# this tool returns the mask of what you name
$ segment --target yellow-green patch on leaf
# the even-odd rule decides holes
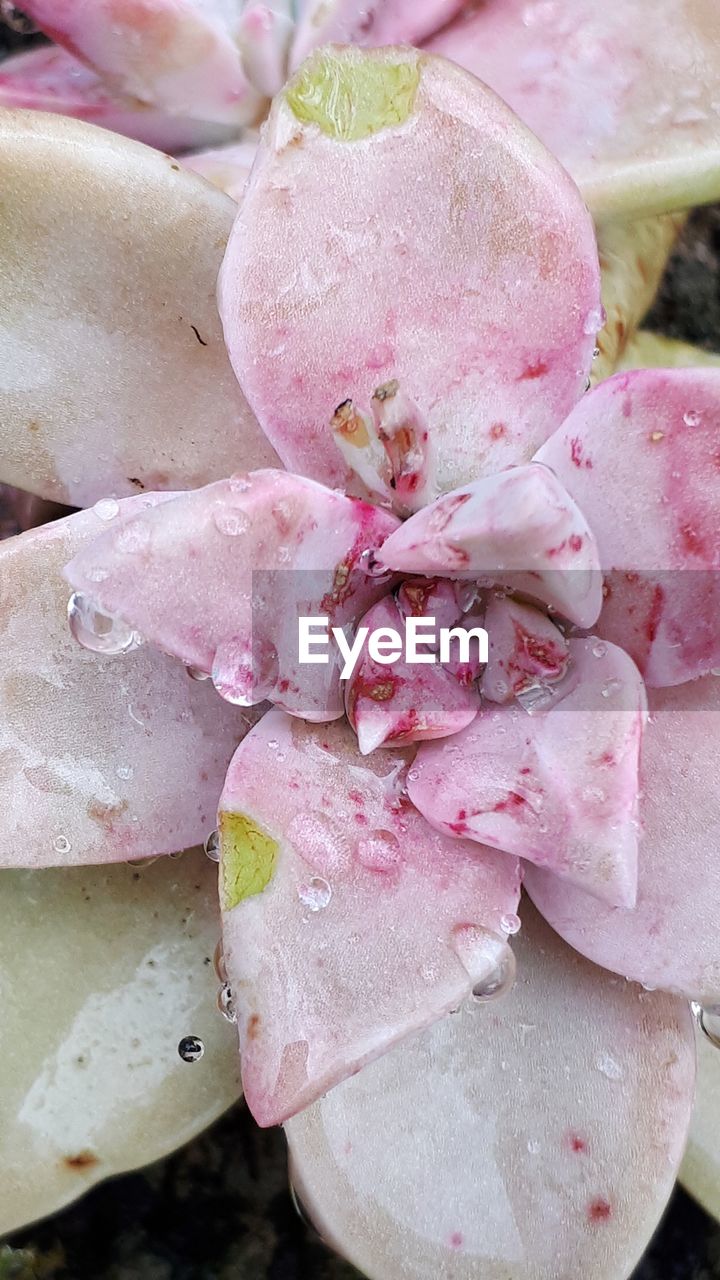
[[[277,842],[271,837],[248,815],[237,812],[221,812],[219,820],[221,859],[220,864],[221,904],[224,911],[230,911],[246,898],[261,893],[268,885],[274,872],[279,847]]]
[[[405,123],[413,109],[420,76],[418,60],[388,61],[374,54],[367,54],[355,49],[337,50],[323,49],[307,60],[286,90],[286,99],[295,116],[303,122],[316,124],[326,135],[341,141],[355,141],[363,139],[386,128]]]

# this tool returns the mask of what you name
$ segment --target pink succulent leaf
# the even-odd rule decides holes
[[[395,497],[391,483],[393,478],[390,457],[379,436],[376,424],[371,415],[356,406],[352,400],[347,399],[337,406],[330,423],[334,441],[352,475],[348,476],[348,488],[357,488],[358,482],[363,490],[371,499],[389,507],[393,506]]]
[[[469,690],[475,686],[479,680],[485,664],[477,645],[473,640],[467,657],[456,634],[449,637],[449,659],[443,663],[445,670],[452,675],[464,687]],[[484,628],[485,620],[483,613],[468,612],[463,616],[461,627],[470,634],[475,628]]]
[[[244,1093],[255,1118],[264,1126],[287,1119],[402,1038],[456,1008],[476,983],[488,980],[510,959],[503,925],[513,928],[519,895],[518,864],[512,858],[434,833],[409,802],[402,783],[411,753],[384,751],[368,760],[360,755],[354,734],[344,721],[318,728],[272,710],[231,764],[220,806],[221,894],[225,964],[238,1014]]]
[[[241,475],[181,496],[157,509],[145,511],[117,533],[111,528],[76,557],[65,572],[74,587],[91,595],[105,611],[123,618],[154,645],[211,675],[222,697],[246,705],[268,698],[291,713],[317,721],[331,720],[344,713],[339,674],[343,664],[339,648],[330,643],[327,664],[306,664],[299,653],[299,617],[327,617],[329,626],[344,627],[354,622],[387,588],[387,580],[368,573],[371,555],[398,523],[392,514],[285,472],[268,470]]]
[[[563,426],[536,455],[553,470],[585,513],[597,540],[602,568],[606,572],[605,601],[597,627],[598,633],[627,649],[651,686],[679,684],[720,666],[720,634],[716,623],[720,609],[720,473],[718,469],[718,431],[720,427],[720,372],[710,368],[636,371],[611,378],[583,399]]]
[[[563,419],[585,388],[596,332],[601,323],[597,253],[591,220],[568,176],[493,94],[455,66],[405,49],[367,52],[351,49],[322,51],[309,60],[273,105],[221,271],[218,297],[231,361],[264,429],[288,467],[332,484],[344,483],[348,472],[329,425],[338,404],[368,405],[376,386],[396,379],[428,424],[436,493],[526,459]],[[355,145],[372,134],[372,145]]]
[[[0,782],[0,803],[4,817],[0,843],[0,867],[28,867],[115,862],[174,852],[202,841],[212,825],[217,796],[231,753],[256,716],[219,703],[210,689],[191,680],[181,666],[144,646],[117,658],[83,651],[69,635],[67,616],[68,590],[60,574],[63,563],[90,545],[110,522],[125,530],[132,526],[132,514],[160,496],[100,505],[101,515],[91,509],[0,543],[4,607],[4,681],[0,720],[0,747],[5,764]]]
[[[235,211],[234,203],[163,154],[102,129],[54,115],[15,111],[0,114],[0,237],[3,246],[0,292],[12,300],[12,323],[0,327],[0,479],[49,499],[83,507],[105,496],[203,485],[233,470],[275,465],[277,458],[252,415],[227,359],[215,298],[216,277]]]
[[[61,0],[23,0],[23,9],[50,37],[95,69],[107,83],[123,93],[162,108],[174,114],[241,126],[255,122],[261,107],[262,96],[249,84],[243,71],[234,32],[242,7],[242,0]]]
[[[626,1280],[644,1250],[671,1193],[689,1124],[696,1078],[692,1022],[685,1002],[612,979],[570,951],[524,902],[522,929],[513,943],[518,956],[518,978],[512,993],[493,1005],[473,1004],[402,1044],[288,1123],[292,1180],[299,1199],[325,1240],[368,1276],[464,1280],[547,1280],[547,1276],[588,1280]]]
[[[438,662],[435,655],[419,642],[417,648],[420,655],[425,652],[429,661],[409,664],[402,656],[387,666],[375,660],[368,650],[368,640],[384,629],[394,630],[405,642],[406,620],[391,595],[374,604],[358,625],[358,635],[367,627],[368,637],[345,688],[345,702],[348,720],[357,733],[360,752],[366,756],[380,747],[405,745],[455,734],[473,721],[481,704],[477,688],[465,686]]]
[[[176,117],[132,98],[125,98],[110,91],[93,70],[58,46],[43,46],[10,58],[0,64],[0,106],[7,108],[23,108],[51,112],[77,118],[138,140],[164,151],[175,152],[223,141],[231,132],[227,126],[185,117]]]
[[[720,803],[717,784],[720,763],[720,679],[710,676],[675,688],[649,691],[650,719],[644,735],[641,771],[641,834],[637,904],[633,911],[618,911],[541,869],[527,867],[526,883],[532,899],[552,926],[577,950],[610,969],[644,985],[673,991],[706,1004],[720,1003],[720,935],[716,908],[720,897],[720,862],[716,854],[720,837]]]
[[[257,148],[258,136],[254,131],[245,130],[241,141],[218,147],[183,155],[181,162],[184,167],[196,173],[219,188],[237,202],[241,200],[254,159]]]
[[[415,579],[409,578],[402,583],[397,594],[397,604],[403,618],[423,618],[434,621],[436,628],[452,628],[460,619],[464,611],[462,597],[465,584],[458,584],[442,578],[432,578],[424,577]]]
[[[285,82],[289,50],[294,31],[290,5],[278,0],[274,3],[258,3],[254,0],[250,0],[241,14],[236,30],[236,37],[241,53],[243,67],[250,83],[269,99],[279,92]]]
[[[487,0],[428,41],[427,49],[457,62],[496,90],[571,172],[596,216],[637,216],[671,211],[720,197],[720,103],[717,92],[720,64],[716,0],[657,0],[649,28],[646,0],[629,0],[608,10],[594,0]]]
[[[543,713],[531,715],[517,702],[510,706],[484,705],[471,726],[450,740],[420,747],[407,786],[413,803],[438,830],[476,840],[533,862],[613,907],[633,907],[637,885],[639,755],[646,710],[645,688],[634,664],[622,650],[593,638],[570,641],[569,690]]]
[[[406,521],[384,544],[380,559],[385,566],[399,572],[479,579],[488,584],[506,584],[538,599],[584,628],[594,625],[602,605],[602,579],[596,539],[579,507],[550,468],[533,463],[512,468],[465,485],[444,496]]]
[[[464,7],[464,0],[390,0],[327,0],[305,0],[302,6],[290,60],[290,67],[293,72],[313,50],[324,44],[334,43],[373,46],[418,44],[452,19]]]
[[[427,424],[412,401],[400,388],[397,381],[393,380],[377,388],[373,394],[372,405],[376,433],[386,452],[391,472],[390,486],[393,492],[393,508],[402,518],[421,509],[436,496],[436,467]]]
[[[561,680],[567,670],[569,658],[569,647],[565,636],[545,614],[533,607],[498,593],[492,593],[486,609],[485,624],[488,634],[488,662],[481,681],[481,692],[486,699],[498,703],[506,703],[534,685],[547,686]]]

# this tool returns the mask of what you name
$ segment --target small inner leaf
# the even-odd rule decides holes
[[[419,81],[419,65],[416,61],[389,62],[376,58],[359,58],[350,52],[342,54],[324,49],[307,61],[286,91],[286,99],[295,116],[304,123],[314,123],[327,135],[340,141],[356,141],[407,120],[413,109]]]
[[[246,898],[261,893],[267,886],[273,876],[278,852],[278,843],[247,815],[239,812],[222,812],[219,817],[219,827],[221,847],[221,898],[223,910],[230,911]]]

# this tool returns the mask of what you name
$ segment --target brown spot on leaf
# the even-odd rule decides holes
[[[82,1151],[74,1155],[64,1157],[64,1163],[67,1168],[74,1170],[82,1170],[94,1167],[99,1162],[97,1156],[91,1152],[87,1151]]]

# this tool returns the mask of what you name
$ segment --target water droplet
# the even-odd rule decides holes
[[[611,1080],[617,1081],[623,1078],[624,1072],[622,1067],[610,1054],[600,1054],[596,1060],[596,1069]]]
[[[602,308],[593,308],[587,314],[584,325],[584,333],[589,336],[594,336],[602,328],[605,318],[604,312]]]
[[[390,831],[380,829],[370,832],[368,836],[358,842],[356,850],[358,862],[364,867],[369,870],[386,873],[394,870],[400,862],[401,858],[400,844],[395,834]]]
[[[298,885],[297,891],[300,902],[312,912],[317,912],[327,907],[332,897],[332,890],[328,881],[321,877],[313,877],[310,881]]]
[[[601,693],[604,698],[609,698],[614,693],[619,691],[622,687],[622,682],[618,679],[614,678],[607,681],[602,688]]]
[[[683,415],[683,421],[687,427],[697,427],[702,422],[702,416],[698,410],[688,410]]]
[[[365,575],[372,578],[384,579],[392,576],[392,571],[388,569],[379,561],[375,550],[371,548],[363,551],[358,560],[358,566]]]
[[[276,651],[269,641],[236,637],[218,645],[213,662],[212,679],[217,691],[223,699],[235,705],[248,707],[264,701],[274,690],[278,677],[278,660]]]
[[[551,686],[541,681],[533,681],[526,684],[516,691],[515,697],[520,706],[531,716],[539,714],[548,709],[554,700],[554,694]]]
[[[601,641],[597,641],[592,648],[592,653],[595,658],[603,658],[607,653],[607,646],[605,642]]]
[[[222,984],[227,984],[228,978],[222,937],[216,945],[213,958],[213,963],[215,972],[218,979]]]
[[[715,668],[711,669],[710,674],[717,677],[720,676],[720,668]]]
[[[116,769],[117,776],[122,780],[130,780],[133,776],[133,767],[129,765],[119,765]]]
[[[228,479],[228,484],[232,492],[239,494],[247,493],[251,488],[251,482],[248,473],[235,473]]]
[[[84,648],[93,652],[111,655],[130,652],[142,643],[142,639],[137,632],[120,619],[102,611],[93,599],[76,591],[70,598],[68,604],[68,620],[71,633],[76,641]]]
[[[113,498],[105,498],[99,500],[94,504],[93,511],[98,518],[104,521],[109,521],[113,519],[118,515],[120,508],[118,501]]]
[[[226,1020],[233,1024],[237,1022],[237,1011],[234,1002],[232,991],[227,982],[223,982],[219,990],[217,998],[217,1007],[219,1011]]]
[[[515,980],[515,958],[505,936],[491,931],[481,926],[464,925],[456,928],[453,932],[452,940],[453,946],[472,983],[472,995],[477,1002],[486,1002],[506,994],[511,990]]]
[[[420,771],[417,769],[411,769],[408,773],[407,777],[409,782],[414,782],[419,780],[420,776]]]
[[[514,913],[507,913],[501,917],[500,925],[503,932],[508,935],[514,935],[518,933],[521,927],[521,921],[519,916]]]
[[[186,664],[186,672],[189,678],[197,682],[202,682],[211,678],[209,673],[191,664]]]
[[[67,854],[71,849],[71,844],[67,837],[61,835],[56,837],[53,842],[53,847],[56,853],[61,854]]]
[[[456,587],[458,606],[463,613],[468,612],[478,600],[479,590],[477,583],[472,581],[462,581],[457,583]]]
[[[335,872],[349,859],[350,851],[346,834],[323,813],[300,812],[293,817],[285,832],[286,839],[292,846],[299,857],[315,872],[324,877]]]
[[[533,1140],[529,1140],[527,1144],[527,1150],[530,1155],[538,1155],[541,1150],[541,1146],[540,1142]]]
[[[190,1035],[181,1039],[178,1045],[178,1053],[183,1062],[189,1063],[193,1063],[198,1061],[203,1057],[205,1050],[203,1042],[198,1037]]]
[[[247,532],[250,526],[250,520],[246,513],[237,509],[229,509],[222,507],[214,512],[214,523],[219,532],[228,536],[241,536]]]
[[[716,1048],[720,1050],[720,1005],[715,1005],[704,1007],[693,1001],[691,1007],[699,1028],[708,1041]]]
[[[109,570],[101,566],[93,566],[87,570],[87,576],[90,581],[100,583],[107,580],[109,576]]]
[[[208,836],[204,843],[204,851],[206,855],[212,862],[219,863],[220,859],[220,836],[218,830],[213,830]]]

